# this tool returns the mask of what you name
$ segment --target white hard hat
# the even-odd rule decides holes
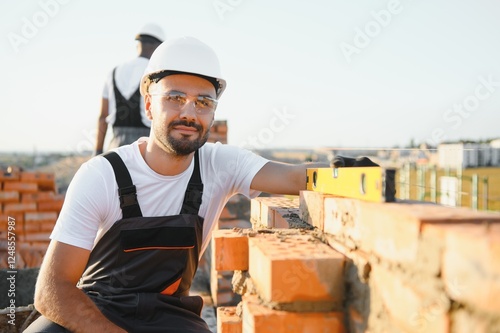
[[[207,45],[195,38],[191,37],[183,37],[172,39],[165,42],[156,48],[151,57],[141,81],[140,93],[144,96],[147,92],[151,82],[156,82],[167,75],[183,73],[196,75],[204,78],[214,84],[218,98],[226,88],[226,82],[222,77],[218,58],[214,51]]]
[[[137,40],[141,38],[143,36],[147,36],[152,37],[156,39],[161,43],[165,40],[165,36],[163,30],[159,25],[152,23],[148,23],[143,26],[136,35],[135,38]]]

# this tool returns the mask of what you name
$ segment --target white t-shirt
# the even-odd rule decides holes
[[[114,223],[122,218],[115,177],[111,164],[103,157],[97,156],[84,163],[76,173],[67,191],[64,204],[50,239],[90,250]],[[199,215],[204,218],[202,254],[210,240],[208,236],[229,198],[235,194],[240,193],[250,198],[257,196],[260,192],[250,190],[250,184],[256,173],[269,161],[249,151],[237,147],[215,143],[206,143],[200,150],[200,172],[204,187]],[[158,174],[147,165],[139,150],[139,144],[146,144],[147,138],[141,138],[132,144],[114,149],[123,160],[127,167],[137,191],[138,200],[143,216],[159,216],[178,215],[181,209],[185,191],[194,167],[194,158],[190,166],[183,173],[173,176],[166,176]]]
[[[138,57],[127,62],[117,66],[115,74],[115,81],[118,89],[125,99],[129,99],[138,88],[142,77],[149,61],[147,58],[142,57]],[[105,121],[110,124],[114,124],[116,117],[116,104],[113,86],[113,69],[107,76],[104,86],[102,97],[109,100],[108,101],[109,114]],[[142,96],[140,97],[141,119],[143,124],[149,127],[151,126],[151,121],[146,116],[144,110],[144,102]]]

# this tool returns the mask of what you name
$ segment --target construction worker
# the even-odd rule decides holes
[[[149,135],[150,127],[150,120],[145,116],[143,102],[139,90],[139,83],[150,58],[155,49],[164,41],[164,34],[161,27],[152,23],[148,23],[142,27],[136,35],[138,56],[133,59],[114,68],[108,76],[105,82],[101,103],[101,108],[98,120],[96,144],[94,155],[103,153],[104,143],[108,128],[110,123],[113,135],[109,145],[109,149],[132,143],[140,137]]]
[[[200,257],[207,246],[215,223],[229,198],[238,193],[254,198],[261,192],[296,195],[306,187],[306,167],[326,167],[324,163],[294,165],[270,161],[242,148],[216,143],[206,143],[219,99],[226,88],[226,82],[222,77],[217,56],[209,46],[190,36],[166,41],[158,47],[151,58],[141,82],[140,91],[144,99],[145,115],[152,122],[150,136],[92,158],[81,166],[70,184],[37,280],[34,305],[42,315],[24,332],[141,332],[211,332],[200,315],[203,303],[201,297],[189,295],[190,286]]]

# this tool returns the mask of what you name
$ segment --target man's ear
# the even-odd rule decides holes
[[[151,108],[152,106],[151,97],[150,95],[146,95],[144,98],[145,111],[146,117],[150,120],[152,120],[152,115]]]

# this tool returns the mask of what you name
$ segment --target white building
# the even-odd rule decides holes
[[[450,168],[454,169],[459,168],[470,168],[486,166],[500,166],[500,139],[497,139],[488,144],[470,143],[458,143],[440,144],[438,147],[438,166],[441,168]]]

